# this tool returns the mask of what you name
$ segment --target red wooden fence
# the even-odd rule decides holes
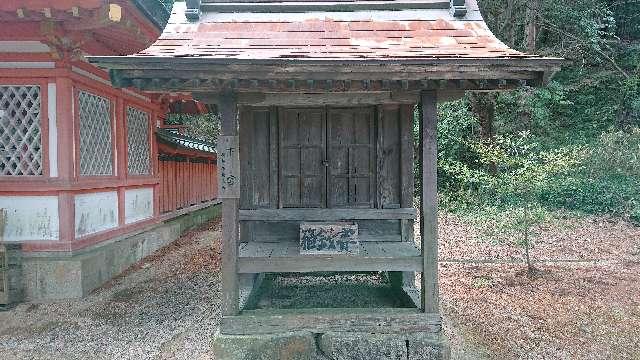
[[[217,170],[215,162],[210,159],[198,158],[183,156],[176,156],[160,155],[159,160],[160,190],[160,195],[159,204],[161,213],[170,212],[215,199],[217,196]]]

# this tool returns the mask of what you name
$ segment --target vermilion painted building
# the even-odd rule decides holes
[[[175,238],[196,219],[202,221],[213,213],[209,207],[215,197],[215,155],[212,146],[201,141],[163,130],[156,136],[172,99],[184,98],[181,94],[149,95],[139,91],[112,87],[106,72],[86,62],[85,55],[119,55],[133,53],[145,48],[158,37],[168,17],[168,11],[159,0],[5,0],[0,3],[0,193],[0,242],[6,244],[9,267],[0,283],[13,300],[39,301],[83,296],[146,255]]]

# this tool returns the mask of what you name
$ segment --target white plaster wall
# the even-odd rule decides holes
[[[0,209],[4,209],[3,212],[5,220],[4,227],[0,224],[0,240],[7,241],[28,241],[59,240],[59,225],[58,202],[57,196],[0,196]]]
[[[37,41],[29,41],[21,40],[19,41],[0,41],[0,52],[30,53],[40,53],[49,52],[50,50],[49,46],[41,42]]]
[[[140,188],[136,189],[125,190],[125,223],[129,224],[135,222],[150,218],[153,216],[153,188]]]
[[[102,192],[82,194],[75,196],[75,236],[79,237],[106,230],[118,227],[118,199],[117,192],[112,191],[110,192]]]

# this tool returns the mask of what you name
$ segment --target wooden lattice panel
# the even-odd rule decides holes
[[[127,119],[128,161],[128,172],[132,175],[145,175],[150,174],[150,154],[149,131],[149,114],[133,107],[127,107]]]
[[[18,86],[0,86],[0,176],[42,175],[42,154],[40,112],[40,87],[33,85],[22,85]]]
[[[80,91],[78,96],[80,125],[80,175],[90,176],[113,175],[112,152],[111,104],[109,100],[105,98],[84,91]]]

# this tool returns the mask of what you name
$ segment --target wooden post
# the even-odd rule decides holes
[[[75,146],[79,146],[79,144],[74,144],[75,138],[76,125],[74,111],[78,113],[79,109],[74,109],[75,100],[72,79],[64,77],[56,77],[56,121],[57,130],[58,178],[66,182],[72,182],[77,174],[75,168],[76,160]],[[59,237],[60,241],[70,242],[75,240],[75,213],[74,196],[72,192],[68,191],[60,191],[58,194],[59,230]]]
[[[439,313],[439,307],[437,223],[437,135],[437,95],[435,91],[423,91],[421,96],[420,141],[421,149],[420,153],[421,175],[421,207],[420,226],[423,262],[422,285],[422,308],[425,313]]]
[[[234,94],[225,94],[219,97],[218,105],[221,118],[221,134],[217,147],[219,169],[218,174],[219,196],[222,200],[222,308],[223,315],[236,315],[239,311],[239,291],[237,262],[238,252],[239,224],[238,220],[239,198],[239,176],[235,177],[235,182],[230,183],[229,174],[235,174],[239,169],[239,161],[237,143],[238,129],[236,100]]]

